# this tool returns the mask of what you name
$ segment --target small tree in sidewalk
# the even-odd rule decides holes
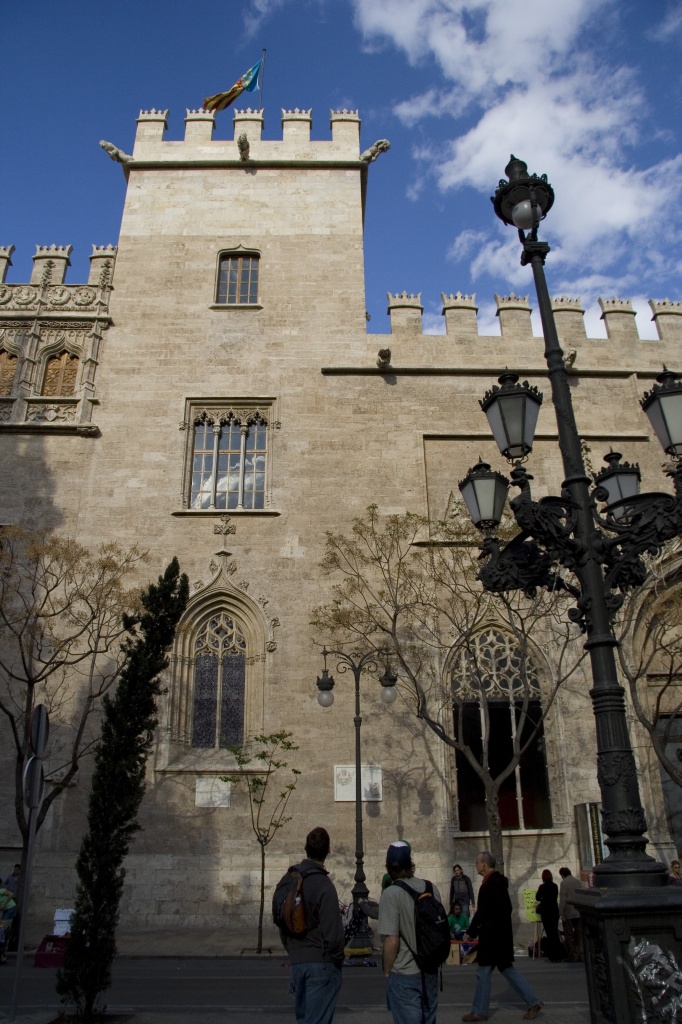
[[[263,917],[264,913],[266,848],[274,838],[276,834],[291,818],[284,815],[290,798],[295,789],[301,772],[282,759],[282,755],[300,749],[291,740],[292,732],[282,731],[254,737],[254,743],[260,747],[253,755],[247,754],[241,745],[228,747],[237,760],[238,768],[224,777],[225,781],[246,782],[249,802],[251,825],[260,849],[260,864],[261,870],[259,912],[256,953],[261,954],[263,946]],[[273,788],[276,773],[283,773],[291,779],[274,793]]]
[[[180,573],[177,559],[173,559],[156,586],[152,584],[141,597],[142,612],[136,617],[123,617],[128,636],[124,652],[124,663],[114,696],[105,695],[101,739],[97,747],[88,814],[88,824],[77,862],[79,884],[64,968],[58,972],[57,990],[65,1003],[74,1003],[78,1018],[88,1024],[96,1013],[99,998],[111,985],[111,966],[116,953],[116,931],[125,872],[122,864],[135,834],[140,828],[137,815],[145,789],[146,765],[156,723],[156,700],[161,691],[159,675],[168,666],[167,655],[188,597],[188,578]]]

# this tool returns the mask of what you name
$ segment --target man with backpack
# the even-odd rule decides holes
[[[280,930],[280,935],[288,955],[291,971],[291,990],[295,997],[295,1013],[297,1024],[331,1024],[341,983],[341,972],[344,956],[344,933],[337,892],[323,865],[330,849],[330,837],[324,828],[316,827],[307,835],[305,845],[306,859],[291,868],[278,884],[273,899],[273,920]]]
[[[415,876],[410,847],[402,840],[389,845],[386,858],[386,867],[392,882],[382,893],[379,908],[379,931],[383,939],[383,968],[387,983],[387,999],[395,1024],[435,1024],[438,999],[438,972],[450,949],[450,937],[447,915],[440,901],[440,894],[431,882]]]

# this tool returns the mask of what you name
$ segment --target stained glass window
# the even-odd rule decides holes
[[[244,732],[246,643],[240,627],[225,611],[210,617],[198,635],[195,644],[195,657],[192,746],[196,748],[222,748],[243,742]]]
[[[492,628],[479,633],[471,645],[455,651],[451,663],[451,680],[455,737],[466,746],[481,765],[487,752],[489,774],[495,778],[508,767],[514,756],[514,738],[517,734],[520,747],[524,746],[537,725],[537,730],[515,769],[503,781],[499,790],[499,809],[503,828],[515,830],[553,827],[546,757],[541,691],[537,670],[530,657],[522,653],[515,638]],[[460,831],[487,831],[485,790],[480,776],[463,753],[455,751]]]
[[[219,280],[218,285],[217,302],[221,304],[258,304],[258,283],[259,257],[255,254],[246,255],[230,254],[224,254],[220,260]]]

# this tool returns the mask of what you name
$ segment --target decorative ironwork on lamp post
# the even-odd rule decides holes
[[[682,899],[669,892],[666,869],[646,853],[646,821],[640,797],[634,757],[628,733],[623,689],[618,681],[613,620],[628,590],[641,585],[648,574],[641,555],[659,551],[665,542],[682,534],[682,384],[678,375],[665,370],[641,404],[666,452],[675,460],[673,493],[639,494],[640,467],[621,462],[619,452],[606,455],[607,468],[590,480],[585,469],[563,354],[558,337],[544,272],[549,245],[537,238],[539,224],[554,204],[554,192],[545,175],[528,174],[527,165],[513,155],[492,199],[496,214],[507,224],[517,227],[522,247],[521,264],[532,266],[545,343],[545,352],[565,476],[560,495],[532,500],[531,477],[519,460],[530,454],[541,395],[526,382],[519,384],[516,374],[506,373],[481,403],[501,453],[513,463],[510,482],[521,491],[509,504],[521,532],[502,548],[491,532],[499,524],[509,482],[480,461],[459,485],[475,524],[484,532],[483,553],[487,558],[478,575],[485,589],[494,593],[520,589],[530,596],[540,587],[563,587],[577,599],[568,616],[585,632],[594,684],[590,692],[596,722],[598,774],[608,857],[594,869],[595,885],[603,895],[580,898],[588,945],[587,965],[592,1021],[621,1023],[642,1019],[642,996],[635,994],[631,982],[644,934],[656,934],[662,963],[667,952],[679,961],[682,950]]]
[[[386,661],[385,671],[379,681],[382,687],[382,699],[387,703],[392,703],[397,697],[396,687],[397,677],[390,671],[386,653],[373,651],[362,654],[349,654],[341,650],[329,650],[325,647],[322,652],[325,667],[316,682],[318,690],[318,702],[323,707],[330,707],[334,701],[333,689],[335,684],[334,678],[327,669],[327,659],[330,655],[336,660],[338,673],[352,672],[355,684],[355,778],[356,860],[355,883],[352,890],[354,933],[348,945],[360,949],[371,948],[373,933],[369,927],[362,903],[367,900],[369,895],[364,868],[364,853],[362,811],[361,744],[360,679],[363,671],[376,672],[382,659]]]

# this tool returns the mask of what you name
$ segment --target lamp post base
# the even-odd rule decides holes
[[[682,1018],[682,888],[661,885],[657,890],[649,888],[578,891],[572,900],[581,914],[588,991],[592,1024],[639,1024],[643,1021],[670,1021]]]
[[[374,934],[369,925],[368,917],[364,905],[367,901],[367,896],[360,898],[355,890],[359,888],[367,892],[366,887],[356,885],[353,895],[352,934],[348,937],[345,947],[345,953],[346,957],[357,956],[367,956],[373,954],[373,942]]]

